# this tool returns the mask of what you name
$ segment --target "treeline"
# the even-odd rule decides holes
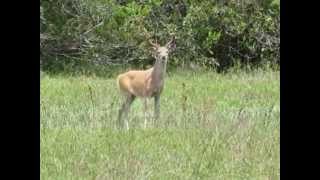
[[[114,66],[118,65],[145,66],[153,63],[150,53],[150,48],[146,40],[145,29],[154,40],[161,44],[165,43],[169,38],[171,34],[175,34],[177,41],[177,48],[170,58],[170,67],[195,65],[208,67],[223,71],[235,65],[254,67],[267,64],[273,67],[279,67],[280,59],[280,13],[279,1],[269,0],[139,0],[40,0],[40,63],[43,71],[59,71],[67,69],[75,69],[80,66]]]

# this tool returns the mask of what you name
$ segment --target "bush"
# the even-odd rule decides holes
[[[177,50],[172,54],[170,62],[172,67],[196,64],[222,71],[239,64],[244,67],[249,66],[255,67],[264,64],[271,64],[278,67],[280,60],[280,29],[279,4],[269,0],[229,1],[224,2],[220,1],[172,0],[155,0],[145,1],[121,0],[115,1],[107,0],[40,0],[40,56],[41,68],[45,71],[49,71],[53,68],[64,70],[64,66],[70,63],[74,66],[93,64],[100,66],[105,65],[109,66],[124,65],[142,67],[153,63],[145,36],[142,29],[147,29],[157,41],[163,44],[168,40],[171,33],[175,34],[177,38]]]

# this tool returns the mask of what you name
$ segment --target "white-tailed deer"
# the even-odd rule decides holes
[[[164,46],[154,43],[149,39],[149,43],[152,45],[153,51],[153,57],[155,58],[155,62],[153,67],[149,69],[145,70],[132,70],[119,75],[117,78],[118,88],[119,86],[120,91],[124,98],[124,102],[120,108],[118,116],[118,125],[122,128],[124,124],[123,117],[124,112],[125,116],[126,126],[128,130],[129,128],[128,120],[127,118],[128,112],[132,103],[136,97],[144,98],[144,111],[145,119],[144,126],[146,129],[147,123],[147,119],[146,115],[147,107],[147,98],[154,98],[154,117],[156,121],[159,117],[160,113],[160,96],[164,86],[164,79],[166,71],[166,67],[168,59],[168,54],[174,50],[176,45],[175,38],[176,37],[172,36],[171,40]]]

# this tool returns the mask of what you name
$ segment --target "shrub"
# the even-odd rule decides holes
[[[204,1],[190,0],[186,1],[178,0],[151,0],[147,1],[119,0],[115,1],[109,0],[40,0],[40,56],[41,68],[45,71],[49,71],[53,68],[63,70],[65,65],[70,63],[74,66],[94,64],[101,66],[105,65],[109,66],[122,65],[146,66],[153,63],[145,37],[142,32],[143,28],[147,29],[159,43],[164,44],[169,38],[170,34],[174,33],[177,38],[177,49],[171,57],[171,67],[182,66],[192,64],[196,64],[222,71],[239,64],[244,67],[249,65],[253,67],[268,63],[278,67],[280,60],[280,28],[279,5],[272,0],[226,1]]]

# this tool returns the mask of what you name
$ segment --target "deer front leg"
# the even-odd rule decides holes
[[[159,118],[160,112],[160,94],[156,94],[158,95],[155,95],[154,100],[155,100],[154,113],[154,118],[156,122]]]

